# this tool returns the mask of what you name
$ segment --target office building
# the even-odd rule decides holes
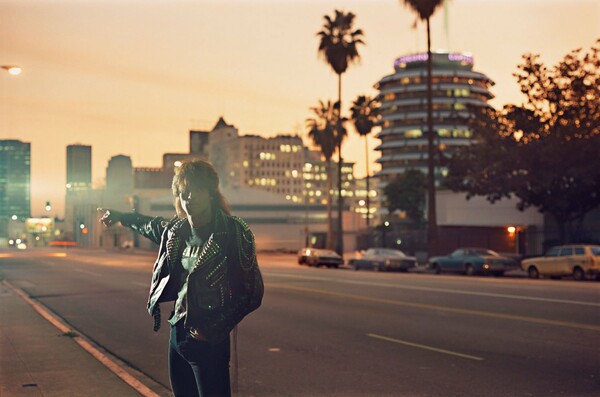
[[[376,85],[381,103],[382,117],[380,122],[382,130],[377,136],[382,143],[375,149],[381,152],[381,157],[377,160],[381,165],[381,170],[376,174],[384,184],[409,169],[418,169],[427,174],[427,53],[402,56],[395,60],[394,73],[384,77]],[[494,84],[486,75],[473,71],[473,58],[467,54],[457,53],[433,53],[432,61],[433,128],[435,132],[436,151],[451,154],[453,148],[470,144],[473,135],[467,122],[474,109],[489,106],[488,101],[493,97],[488,88]],[[435,171],[437,180],[447,174],[447,170],[437,163]]]
[[[17,140],[0,140],[0,237],[7,237],[9,220],[23,220],[30,216],[30,143],[24,142]]]
[[[71,192],[83,191],[91,189],[92,173],[91,175],[92,153],[92,146],[75,144],[67,146],[67,164],[66,171],[67,177],[66,182],[67,198]]]

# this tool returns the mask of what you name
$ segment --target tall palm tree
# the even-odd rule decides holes
[[[437,245],[437,221],[436,212],[435,181],[435,161],[434,156],[435,152],[434,141],[434,135],[432,111],[432,59],[431,46],[430,19],[438,7],[444,3],[444,0],[402,0],[404,4],[413,10],[421,20],[426,21],[427,35],[427,96],[428,160],[427,188],[428,194],[428,207],[427,211],[428,217],[428,252],[430,256],[434,255]]]
[[[343,256],[343,231],[342,214],[343,208],[342,185],[342,166],[343,158],[341,148],[343,133],[341,111],[342,107],[341,94],[341,89],[342,75],[347,69],[350,64],[359,60],[358,45],[365,43],[362,41],[363,33],[361,29],[353,30],[353,24],[355,16],[352,12],[347,12],[336,10],[333,18],[328,15],[324,16],[325,22],[321,30],[317,34],[320,38],[318,52],[331,67],[338,76],[338,101],[336,105],[338,106],[338,138],[337,142],[338,162],[338,224],[337,245],[336,249],[339,254]]]
[[[330,101],[324,102],[320,100],[318,105],[309,109],[314,113],[314,117],[306,119],[306,125],[308,129],[308,135],[315,145],[319,147],[322,154],[326,161],[327,183],[327,230],[326,247],[332,249],[332,227],[331,192],[332,188],[331,167],[331,162],[336,146],[336,136],[337,112],[334,104]]]
[[[368,136],[377,122],[379,115],[379,105],[376,99],[367,96],[361,95],[354,101],[351,110],[351,118],[358,134],[365,138],[366,171],[366,188],[367,192],[366,201],[367,213],[366,224],[369,228],[370,208],[370,199],[369,195],[370,189],[369,178],[370,180],[369,165],[369,159]]]

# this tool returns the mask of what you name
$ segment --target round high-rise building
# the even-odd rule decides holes
[[[396,59],[394,63],[395,73],[382,78],[375,86],[380,92],[379,97],[381,104],[382,117],[380,123],[381,131],[377,136],[382,142],[375,150],[381,151],[381,157],[377,160],[381,165],[381,170],[376,174],[384,185],[409,169],[418,169],[427,174],[427,53],[402,56]],[[493,97],[488,88],[495,83],[483,73],[473,71],[473,58],[469,55],[461,53],[432,53],[432,84],[434,141],[438,151],[450,153],[452,148],[470,144],[472,136],[468,122],[473,107],[487,107],[489,100]],[[447,174],[447,170],[436,161],[436,181]]]

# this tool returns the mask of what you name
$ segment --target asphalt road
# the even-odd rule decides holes
[[[238,338],[238,395],[245,396],[530,396],[600,396],[600,283],[565,280],[539,280],[402,273],[382,273],[297,266],[294,256],[269,254],[258,257],[266,284],[266,292],[262,307],[241,323]],[[166,321],[158,333],[152,332],[152,321],[144,309],[153,256],[145,254],[123,254],[81,250],[39,250],[22,253],[11,251],[0,253],[0,275],[44,304],[82,333],[150,378],[168,387],[166,351],[168,335]]]

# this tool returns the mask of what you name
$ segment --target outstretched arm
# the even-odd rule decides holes
[[[112,209],[98,208],[98,212],[102,214],[102,215],[99,221],[108,227],[120,222],[124,226],[128,227],[159,245],[161,236],[168,223],[163,219],[165,218],[147,216],[136,213],[128,213],[117,211]]]

